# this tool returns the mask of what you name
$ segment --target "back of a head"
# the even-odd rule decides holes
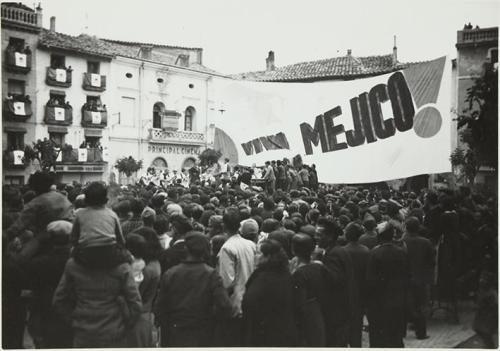
[[[288,233],[283,230],[276,230],[270,233],[269,234],[268,239],[273,240],[275,240],[280,243],[280,244],[286,253],[288,258],[290,259],[292,257],[291,252],[291,245],[290,241],[291,237],[288,234]]]
[[[122,218],[123,218],[127,217],[129,212],[131,211],[130,202],[129,200],[121,200],[113,209],[118,216]]]
[[[266,233],[270,233],[273,231],[277,230],[280,226],[280,224],[276,219],[272,218],[268,218],[263,221],[261,231]]]
[[[345,231],[346,239],[350,242],[357,242],[359,238],[364,232],[363,227],[359,224],[355,222],[350,222],[345,229]]]
[[[408,217],[405,221],[405,225],[407,232],[412,233],[418,233],[420,228],[420,222],[418,218],[416,217],[410,216],[412,217]]]
[[[178,234],[183,235],[192,230],[192,226],[188,218],[185,216],[181,214],[177,214],[170,217],[170,222],[173,227],[174,227]]]
[[[294,232],[297,232],[297,228],[295,222],[293,220],[289,219],[285,219],[284,221],[283,219],[283,227],[286,229],[290,230]]]
[[[288,258],[284,250],[279,242],[271,239],[267,239],[262,241],[260,248],[260,250],[265,259],[264,264],[273,268],[283,270],[288,270]],[[262,263],[258,264],[262,266]]]
[[[312,253],[314,249],[315,245],[313,238],[309,234],[297,233],[292,238],[292,250],[293,254],[302,259],[309,261]]]
[[[186,234],[185,243],[188,254],[198,259],[202,259],[209,256],[210,248],[210,243],[208,239],[205,235],[200,232],[191,231]]]
[[[2,195],[2,203],[5,210],[21,210],[23,206],[23,198],[19,189],[15,187],[8,185],[4,185]]]
[[[246,239],[251,241],[255,241],[258,235],[259,231],[259,226],[257,222],[253,219],[249,218],[241,222],[241,229],[240,227],[241,236]]]
[[[172,203],[168,205],[166,211],[168,216],[180,215],[183,214],[183,211],[181,206],[177,204],[172,204]]]
[[[28,183],[29,187],[33,190],[38,194],[42,194],[50,191],[51,186],[54,184],[54,179],[52,174],[47,172],[37,171],[29,177]]]
[[[145,207],[145,205],[143,201],[139,199],[135,198],[132,198],[130,201],[130,208],[133,213],[135,217],[139,217],[144,209]]]
[[[156,231],[158,235],[162,235],[166,233],[168,231],[169,227],[169,221],[167,216],[163,214],[161,214],[157,216],[153,226],[154,230]]]
[[[366,229],[368,231],[372,231],[376,228],[377,224],[375,220],[373,218],[369,218],[363,221],[363,225]]]
[[[335,240],[344,233],[342,229],[331,216],[330,216],[319,217],[317,225],[323,227],[324,229],[324,235],[331,238]]]
[[[218,234],[218,235],[213,236],[210,240],[212,248],[212,251],[214,255],[217,255],[222,247],[226,241],[227,240],[227,236],[222,234]]]
[[[265,210],[272,211],[274,209],[275,205],[274,201],[270,198],[265,198],[263,202],[263,206]]]
[[[236,208],[227,208],[223,216],[223,220],[224,228],[228,233],[229,234],[235,234],[238,230],[240,226],[240,219],[239,210]]]
[[[86,206],[102,206],[106,204],[108,200],[107,195],[107,188],[105,184],[101,182],[91,182],[84,190],[85,200]]]
[[[379,224],[378,229],[379,234],[378,236],[380,241],[387,242],[391,242],[394,238],[395,233],[395,229],[393,225],[391,223],[387,222],[382,222],[384,223]]]
[[[273,214],[273,218],[280,222],[282,221],[284,214],[283,209],[279,208],[280,209],[276,209]]]

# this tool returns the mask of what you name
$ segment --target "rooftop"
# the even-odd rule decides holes
[[[223,75],[198,63],[192,63],[186,66],[177,65],[179,53],[173,52],[176,50],[203,50],[200,48],[186,48],[177,46],[173,46],[132,42],[126,42],[115,40],[103,39],[85,34],[81,34],[77,36],[73,36],[45,29],[42,29],[39,40],[39,47],[47,49],[56,49],[87,55],[95,56],[109,60],[118,56],[144,60],[145,61],[173,66],[184,69],[198,72],[223,76]],[[142,47],[153,47],[150,59],[143,59],[140,52]],[[155,51],[154,48],[167,49],[172,50],[172,53],[167,50]]]
[[[388,73],[407,67],[409,63],[394,62],[393,54],[377,56],[355,57],[349,52],[347,55],[339,57],[318,60],[293,64],[281,67],[277,67],[273,70],[260,71],[243,73],[233,75],[232,78],[256,81],[281,82],[292,82],[313,81],[335,79],[342,79],[346,80]]]

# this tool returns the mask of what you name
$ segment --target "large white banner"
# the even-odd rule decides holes
[[[450,90],[451,70],[446,56],[432,61],[411,66],[406,69],[375,77],[346,81],[336,81],[309,83],[275,83],[222,80],[216,82],[216,99],[225,106],[216,124],[215,147],[232,156],[231,162],[249,166],[253,164],[263,165],[265,161],[301,156],[303,163],[310,165],[315,164],[320,182],[333,183],[362,183],[382,181],[429,173],[450,172],[451,137]]]

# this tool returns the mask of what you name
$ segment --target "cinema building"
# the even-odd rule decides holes
[[[52,16],[49,29],[42,28],[42,8],[33,9],[14,3],[2,3],[2,77],[2,92],[4,100],[3,119],[4,183],[24,184],[30,174],[40,168],[38,161],[22,162],[24,147],[39,139],[51,139],[62,148],[55,169],[63,182],[101,180],[122,180],[114,166],[117,159],[130,156],[143,162],[143,173],[149,167],[178,169],[191,166],[202,150],[213,145],[214,131],[213,114],[219,113],[215,101],[211,100],[213,80],[224,76],[202,65],[202,49],[144,43],[123,42],[99,38],[85,34],[71,36],[56,31],[56,19]]]

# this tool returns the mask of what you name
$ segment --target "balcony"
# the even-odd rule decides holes
[[[32,55],[30,49],[17,49],[17,50],[10,46],[8,46],[5,52],[5,69],[9,72],[17,73],[26,74],[31,70],[31,63]]]
[[[201,145],[205,144],[205,137],[203,133],[192,132],[188,131],[176,131],[164,130],[157,128],[152,128],[148,131],[150,132],[149,139],[150,142],[163,143],[183,144],[190,145]]]
[[[3,107],[3,112],[7,120],[18,122],[25,122],[32,114],[32,103],[29,99],[20,97],[9,98],[4,100]]]
[[[1,8],[1,13],[2,25],[7,24],[13,26],[17,29],[22,29],[34,32],[40,32],[42,24],[41,21],[41,10],[37,9],[38,13],[34,11],[30,8],[26,6],[20,4],[10,3],[2,3]]]
[[[107,112],[105,111],[90,111],[82,107],[82,126],[84,127],[99,128],[105,128],[107,125]]]
[[[474,46],[480,44],[493,44],[498,42],[498,27],[492,27],[494,28],[474,29],[468,29],[462,30],[457,32],[457,48],[465,47],[470,46]]]
[[[3,167],[6,169],[23,169],[25,168],[29,165],[29,161],[26,161],[24,157],[24,151],[20,150],[15,150],[11,151],[5,150],[3,153]]]
[[[46,105],[45,110],[45,115],[44,119],[45,123],[51,125],[55,125],[70,126],[73,121],[73,113],[72,107],[68,106],[52,106]]]
[[[70,87],[72,83],[72,70],[63,68],[59,68],[55,69],[47,66],[46,80],[46,84],[52,86],[66,87]]]
[[[91,91],[102,92],[106,90],[106,76],[104,75],[95,74],[91,73],[83,73],[83,82],[82,87],[84,90]]]
[[[58,159],[57,163],[67,164],[84,163],[105,163],[103,156],[103,151],[99,148],[91,148],[81,149],[63,149]],[[82,151],[86,149],[86,154]]]

